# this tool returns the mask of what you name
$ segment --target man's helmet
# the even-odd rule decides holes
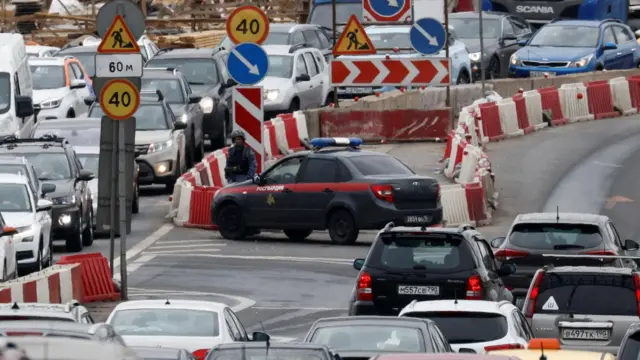
[[[241,130],[237,129],[232,132],[230,136],[231,139],[234,140],[238,137],[243,138],[241,139],[246,140],[245,133]]]

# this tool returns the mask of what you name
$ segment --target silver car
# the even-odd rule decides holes
[[[24,351],[27,359],[34,360],[84,360],[88,359],[95,360],[141,360],[135,351],[116,342],[98,342],[93,340],[47,337],[16,337],[9,339],[18,349]]]
[[[587,350],[603,352],[616,353],[627,330],[631,325],[639,321],[640,311],[640,273],[630,268],[598,267],[556,267],[549,266],[537,271],[529,289],[523,308],[523,313],[530,323],[536,338],[558,338],[563,348]],[[590,255],[566,255],[573,257]]]

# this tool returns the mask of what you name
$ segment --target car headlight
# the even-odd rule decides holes
[[[60,106],[62,101],[62,98],[59,98],[55,99],[51,99],[41,102],[40,105],[41,109],[49,109],[56,108]]]
[[[14,235],[14,239],[16,239],[16,241],[23,242],[33,242],[34,238],[32,231],[33,231],[33,227],[30,225],[26,226],[22,227],[16,228],[17,233],[18,234]]]
[[[187,114],[183,114],[179,117],[178,121],[182,122],[183,123],[187,123],[188,121],[188,116]]]
[[[572,62],[571,65],[573,67],[584,67],[589,64],[593,57],[593,54],[590,54],[590,55],[583,57],[577,61]]]
[[[469,58],[470,60],[475,62],[479,61],[481,57],[481,53],[479,52],[474,52],[476,53],[471,53],[469,54]]]
[[[264,95],[264,99],[267,100],[274,101],[278,98],[280,90],[265,90]]]
[[[512,66],[516,66],[521,65],[521,61],[517,55],[518,54],[513,54],[510,58],[510,63]]]
[[[154,143],[149,145],[148,153],[151,153],[161,151],[169,148],[173,145],[173,141],[174,140],[170,139],[164,142]]]
[[[75,204],[76,202],[76,196],[74,195],[70,195],[68,196],[58,197],[51,199],[55,206],[56,205],[68,205]]]
[[[213,110],[214,101],[209,97],[204,97],[199,103],[202,109],[205,114],[211,113]]]

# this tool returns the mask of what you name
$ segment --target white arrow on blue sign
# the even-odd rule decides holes
[[[268,57],[265,51],[261,46],[254,43],[241,43],[232,48],[227,61],[227,66],[230,77],[239,84],[244,85],[253,85],[263,80],[267,73],[269,68],[269,62]]]
[[[388,17],[396,16],[399,12],[404,11],[404,6],[405,2],[410,0],[368,0],[372,10],[381,16]]]
[[[447,33],[443,25],[439,20],[432,18],[423,18],[414,22],[414,23],[410,31],[410,41],[413,48],[418,52],[427,55],[436,54],[442,50],[447,40]]]

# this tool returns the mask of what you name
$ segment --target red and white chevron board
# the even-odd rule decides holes
[[[233,88],[232,96],[233,104],[233,129],[240,129],[246,134],[246,144],[254,150],[258,166],[258,174],[262,171],[264,163],[264,145],[263,141],[264,123],[263,98],[263,87],[251,87],[237,86]]]
[[[445,86],[450,84],[449,60],[445,58],[434,58],[368,59],[364,58],[356,59],[337,59],[331,61],[331,82],[333,86],[428,86]]]

